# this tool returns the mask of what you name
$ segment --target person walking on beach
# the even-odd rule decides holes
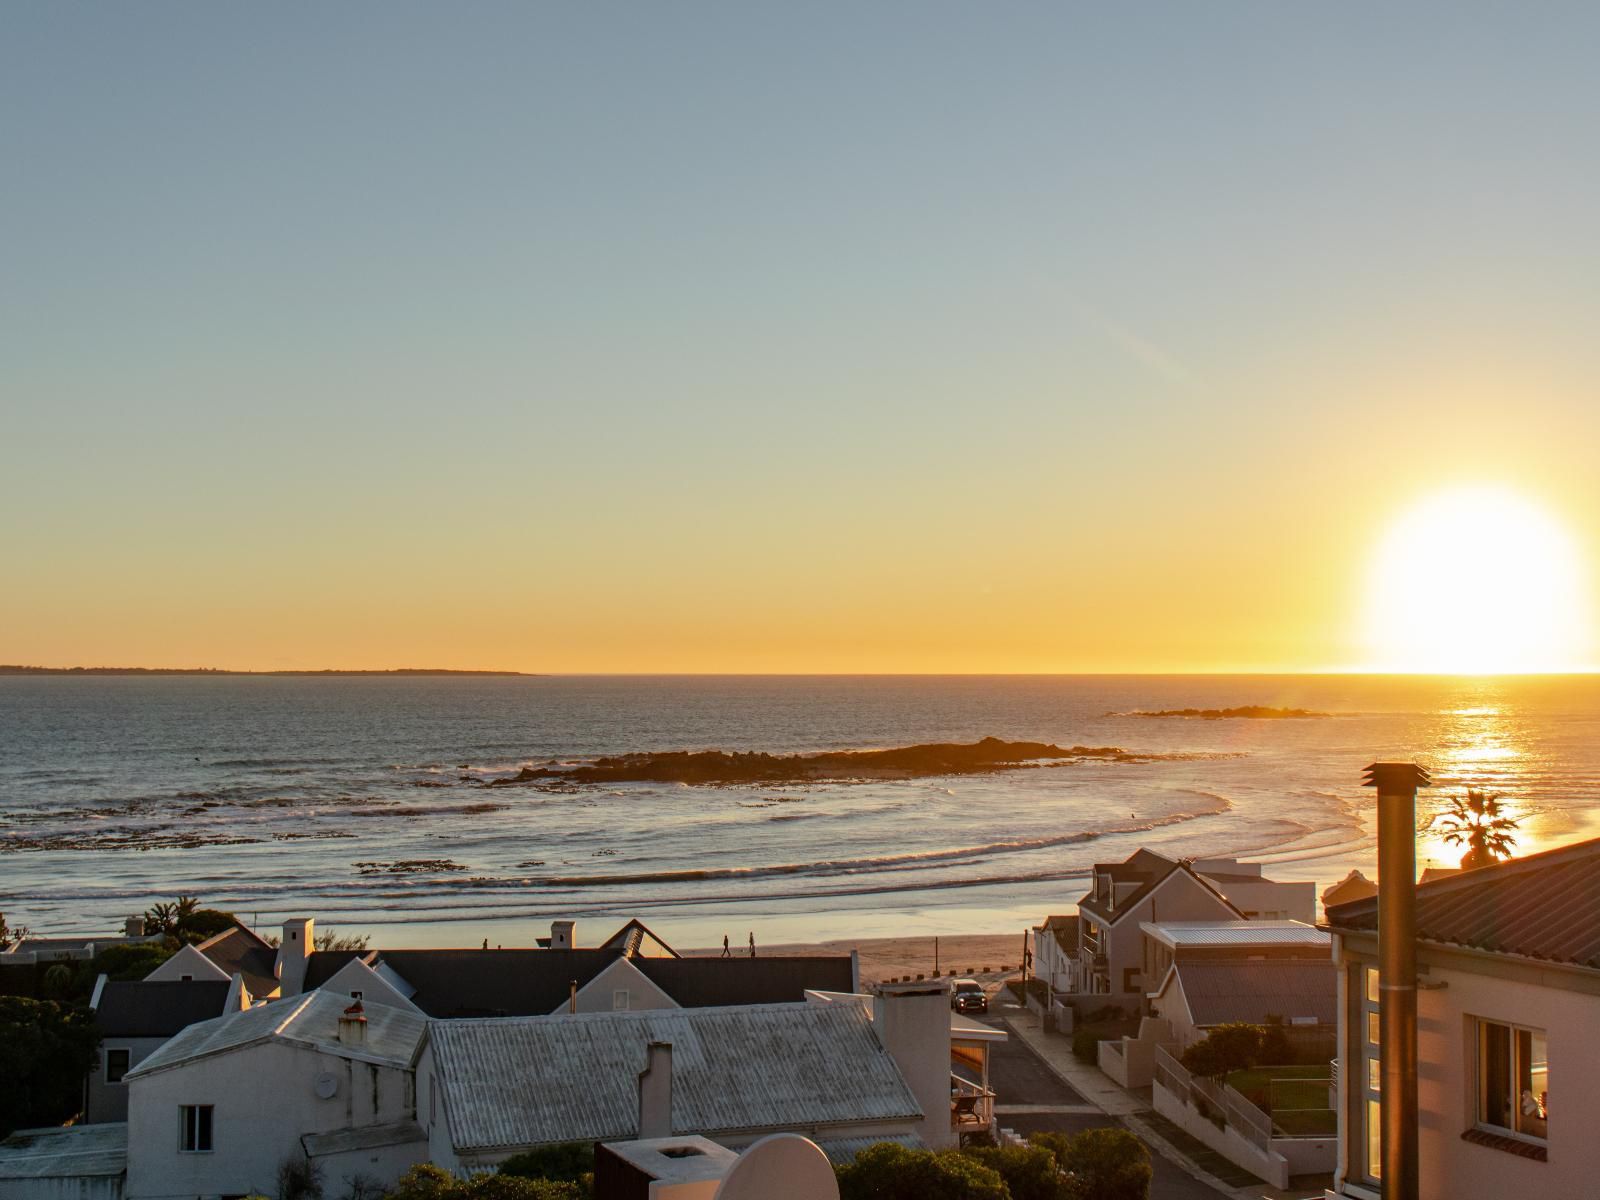
[[[723,940],[721,957],[726,958],[731,957],[729,937],[725,932]]]
[[[752,958],[756,957],[756,949],[753,931],[749,932],[749,956]]]

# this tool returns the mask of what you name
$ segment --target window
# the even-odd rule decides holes
[[[1365,1172],[1368,1179],[1377,1180],[1381,1177],[1381,1087],[1379,973],[1375,967],[1366,966],[1361,968],[1363,983],[1360,1003],[1366,1037],[1361,1047],[1361,1072],[1351,1083],[1359,1083],[1365,1124]]]
[[[363,992],[360,990],[352,990],[350,994],[353,1001],[360,1002],[363,1000]]]
[[[130,1068],[130,1051],[126,1048],[111,1048],[106,1051],[105,1079],[108,1084],[120,1084]]]
[[[630,1005],[630,992],[626,989],[616,989],[613,993],[613,1011],[625,1011],[629,1009]]]
[[[213,1148],[213,1106],[209,1105],[180,1106],[181,1131],[180,1148],[182,1152],[191,1153],[211,1152]]]
[[[1542,1141],[1547,1137],[1548,1099],[1548,1055],[1546,1034],[1542,1031],[1491,1021],[1477,1021],[1477,1125]]]

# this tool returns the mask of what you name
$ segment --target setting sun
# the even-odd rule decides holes
[[[1396,671],[1477,674],[1569,671],[1586,666],[1590,644],[1582,561],[1573,541],[1556,519],[1527,498],[1504,487],[1478,486],[1453,489],[1428,498],[1403,515],[1388,531],[1375,557],[1369,586],[1368,637],[1374,668]]]

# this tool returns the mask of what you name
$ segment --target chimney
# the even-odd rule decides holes
[[[915,1131],[929,1148],[936,1150],[950,1148],[956,1144],[951,1125],[950,1071],[951,1037],[948,985],[942,981],[881,984],[874,1000],[873,1021],[875,1034],[892,1058],[922,1111],[923,1120]]]
[[[131,939],[143,938],[145,934],[145,925],[143,916],[128,916],[125,921],[125,937]]]
[[[672,1136],[672,1043],[650,1042],[647,1047],[647,1065],[638,1077],[638,1139],[662,1138]]]
[[[284,921],[275,967],[275,974],[279,980],[281,997],[288,998],[302,993],[309,957],[314,948],[314,918],[294,918]]]
[[[337,1038],[341,1045],[350,1048],[363,1048],[366,1042],[367,1022],[361,1000],[355,1000],[341,1015],[338,1022]]]
[[[574,948],[574,936],[575,922],[571,920],[557,920],[552,922],[549,945],[550,950],[569,950]]]
[[[1363,786],[1377,788],[1379,869],[1378,894],[1381,1079],[1381,1175],[1385,1200],[1419,1200],[1415,877],[1415,805],[1417,789],[1432,784],[1427,771],[1413,763],[1373,763],[1366,768]]]

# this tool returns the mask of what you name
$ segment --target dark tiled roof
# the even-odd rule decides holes
[[[1268,1016],[1316,1018],[1322,1025],[1337,1023],[1336,976],[1332,960],[1267,959],[1254,961],[1179,961],[1174,965],[1195,1025],[1210,1026],[1233,1022],[1262,1023]]]
[[[243,976],[245,985],[254,997],[264,997],[280,986],[275,976],[276,949],[245,927],[235,926],[199,944],[196,948],[220,968],[230,975],[239,974]]]
[[[1159,873],[1148,878],[1146,882],[1118,902],[1115,909],[1100,901],[1091,893],[1079,901],[1079,909],[1090,913],[1109,923],[1114,923],[1129,914],[1157,887],[1173,874],[1180,871],[1186,872],[1207,891],[1214,895],[1218,901],[1229,913],[1242,919],[1244,914],[1215,888],[1185,864],[1171,863],[1151,853],[1150,857],[1168,864]],[[1139,854],[1150,854],[1146,850]]]
[[[1078,950],[1080,918],[1076,915],[1050,915],[1045,921],[1043,929],[1052,935],[1061,949],[1073,954]]]
[[[1600,843],[1599,839],[1431,881],[1416,888],[1418,939],[1600,970]],[[1370,933],[1377,930],[1377,897],[1331,907],[1327,912],[1328,928]]]
[[[452,949],[383,950],[375,956],[417,990],[409,1000],[429,1016],[444,1018],[545,1015],[553,1012],[569,998],[573,980],[580,989],[604,968],[621,957],[616,951],[595,949],[559,950],[523,948],[502,950]]]
[[[847,956],[819,956],[721,957],[708,956],[667,959],[642,957],[629,960],[633,965],[660,987],[681,1006],[689,1008],[796,1002],[803,1000],[806,989],[850,993],[853,984],[851,959]]]
[[[377,952],[357,950],[340,950],[336,951],[314,951],[309,957],[303,987],[308,991],[319,988],[339,970],[352,960],[360,958],[374,958]]]
[[[221,1016],[231,982],[216,980],[162,981],[107,981],[94,1014],[96,1022],[105,1037],[171,1037],[192,1024]]]

